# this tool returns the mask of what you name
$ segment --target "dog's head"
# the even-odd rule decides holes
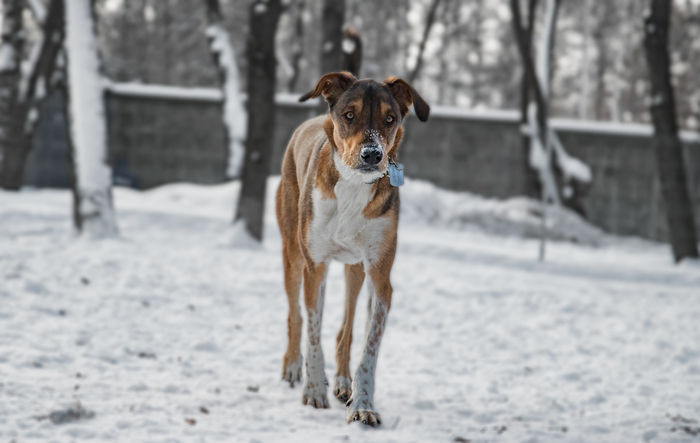
[[[358,80],[349,72],[327,73],[319,81],[314,89],[300,98],[302,102],[322,95],[329,105],[332,128],[326,128],[333,145],[337,150],[334,159],[341,175],[347,178],[360,176],[365,180],[371,180],[382,175],[388,167],[388,160],[396,156],[398,147],[397,136],[412,104],[420,121],[427,121],[431,108],[414,89],[404,80],[396,77],[390,77],[383,84],[370,79]]]

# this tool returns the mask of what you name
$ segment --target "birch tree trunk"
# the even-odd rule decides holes
[[[262,241],[266,184],[269,173],[275,126],[275,109],[274,96],[276,81],[275,35],[281,10],[280,0],[255,0],[250,7],[250,31],[247,44],[248,70],[248,134],[244,164],[241,176],[242,184],[235,220],[243,222],[248,233],[258,241]]]
[[[68,0],[66,4],[66,24],[67,82],[66,86],[69,122],[70,126],[69,134],[74,175],[74,183],[73,187],[74,201],[73,210],[75,227],[80,234],[95,238],[113,236],[118,233],[112,201],[111,185],[112,175],[108,159],[107,140],[102,80],[100,74],[98,49],[93,19],[92,2],[87,0]]]
[[[36,55],[32,53],[23,70],[19,91],[19,95],[14,116],[18,119],[21,130],[18,143],[5,150],[0,175],[0,182],[3,188],[10,190],[18,190],[23,184],[26,161],[32,147],[36,127],[40,118],[40,112],[43,101],[52,85],[52,78],[55,71],[56,61],[64,42],[64,0],[51,0],[47,14],[35,11],[35,15],[38,21],[43,16],[42,37],[36,44]]]
[[[676,262],[688,257],[698,257],[697,239],[692,205],[689,194],[684,166],[682,146],[679,139],[673,87],[671,83],[670,60],[668,49],[668,40],[670,28],[670,20],[671,0],[651,0],[650,11],[645,20],[645,33],[644,44],[649,70],[652,97],[650,109],[655,130],[654,141],[659,173],[666,211],[668,229],[674,257]]]
[[[23,127],[19,112],[19,91],[21,76],[20,62],[24,43],[24,32],[22,26],[23,0],[5,0],[3,6],[2,33],[0,39],[0,158],[3,170],[11,165],[13,153],[21,149]],[[3,179],[3,187],[7,188],[5,184]]]
[[[224,99],[224,122],[227,132],[227,138],[229,145],[229,159],[228,176],[234,178],[239,177],[244,158],[247,117],[240,94],[240,79],[234,51],[228,33],[224,27],[219,0],[206,0],[207,5],[209,26],[206,33],[209,38],[211,51],[221,79]]]

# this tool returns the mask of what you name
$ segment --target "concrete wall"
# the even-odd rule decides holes
[[[109,143],[110,153],[116,181],[121,184],[143,189],[150,188],[168,183],[185,181],[206,184],[222,183],[227,179],[228,148],[226,142],[226,134],[222,120],[222,103],[208,100],[174,100],[154,97],[146,98],[111,95],[107,96]]]
[[[140,188],[147,188],[175,181],[218,183],[226,180],[227,155],[220,100],[214,93],[200,99],[167,98],[167,94],[158,96],[119,94],[108,94],[109,144],[117,182]],[[505,198],[526,194],[526,158],[522,148],[518,113],[509,111],[482,113],[452,108],[434,107],[429,122],[422,123],[412,116],[405,122],[405,135],[399,155],[408,177],[428,180],[446,189],[474,192],[488,197]],[[651,128],[643,125],[620,125],[559,120],[551,122],[568,152],[592,167],[593,182],[583,203],[590,221],[610,232],[659,240],[666,239],[666,224],[651,135]],[[64,130],[59,129],[66,119],[61,116],[60,96],[47,102],[52,110],[42,123],[28,171],[28,185],[68,187],[70,174]],[[318,113],[316,103],[297,104],[295,96],[279,95],[271,173],[278,174],[286,145],[295,127]],[[682,133],[690,188],[700,232],[700,137],[696,134]]]

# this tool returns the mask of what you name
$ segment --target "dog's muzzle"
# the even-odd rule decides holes
[[[374,166],[378,165],[381,161],[383,156],[383,152],[378,146],[374,145],[366,145],[362,150],[360,155],[364,166]]]

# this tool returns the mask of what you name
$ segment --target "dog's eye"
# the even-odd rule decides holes
[[[349,120],[352,120],[354,117],[354,113],[352,112],[349,112],[345,113],[345,118]]]
[[[390,124],[394,123],[394,121],[395,121],[393,116],[387,116],[386,121],[386,122]]]

